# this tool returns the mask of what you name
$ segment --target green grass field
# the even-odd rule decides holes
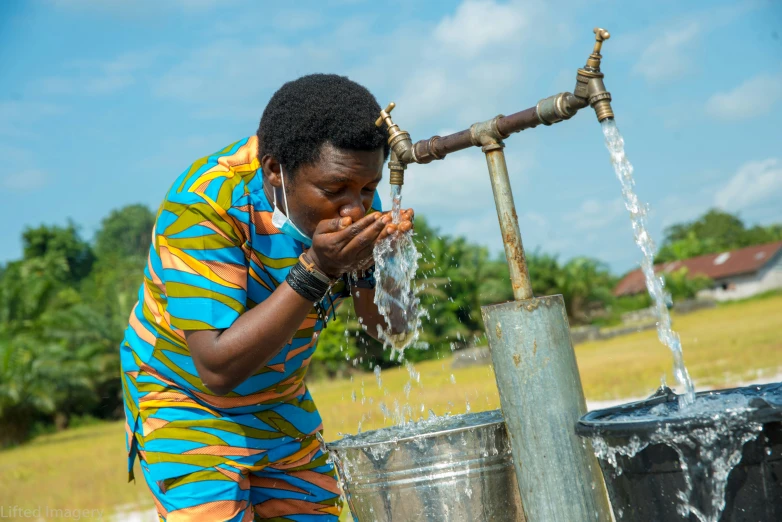
[[[152,506],[139,471],[137,484],[126,483],[123,429],[121,422],[77,428],[53,435],[42,436],[24,446],[0,452],[0,506],[10,507],[64,509],[103,509],[108,513],[113,506],[136,504],[143,510]],[[697,387],[721,387],[777,375],[782,369],[782,296],[777,296],[733,304],[674,318],[674,326],[681,334],[686,362]],[[644,396],[652,393],[665,373],[668,384],[674,383],[671,370],[672,359],[667,349],[659,344],[653,330],[604,341],[577,345],[576,353],[587,400],[595,401]],[[360,421],[364,431],[392,423],[380,410],[383,402],[391,413],[395,411],[395,404],[408,404],[404,388],[411,379],[405,367],[382,372],[382,389],[373,374],[360,375],[348,380],[314,382],[310,387],[324,419],[327,440],[339,438],[339,432],[354,434]],[[421,383],[412,382],[408,400],[415,418],[430,409],[439,415],[447,412],[464,413],[468,401],[473,412],[497,408],[499,404],[493,373],[488,365],[452,370],[450,359],[417,364],[415,370],[421,374]]]

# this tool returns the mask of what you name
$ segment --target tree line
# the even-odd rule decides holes
[[[22,233],[23,256],[0,267],[0,447],[23,441],[41,430],[61,429],[85,420],[122,418],[119,346],[141,282],[155,215],[144,205],[132,205],[113,211],[105,218],[91,241],[83,239],[76,224],[30,226]],[[415,285],[426,312],[419,347],[406,351],[406,358],[413,361],[439,357],[454,350],[484,342],[480,305],[512,300],[507,266],[502,256],[492,256],[487,249],[435,229],[420,215],[416,220],[416,243],[422,255]],[[618,280],[601,261],[583,256],[562,262],[556,256],[535,252],[527,257],[535,295],[563,294],[571,324],[617,322],[620,312],[649,306],[646,295],[617,299],[611,292]],[[401,364],[364,333],[348,300],[321,335],[310,377],[336,376],[347,372]],[[676,225],[668,230],[659,255],[662,260],[782,238],[782,226],[746,228],[736,216],[713,211],[693,223]],[[694,295],[699,287],[682,273],[672,275],[669,284],[675,298]]]

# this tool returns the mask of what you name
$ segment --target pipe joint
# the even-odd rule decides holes
[[[499,123],[504,116],[499,114],[493,119],[473,124],[470,128],[470,138],[473,145],[482,147],[484,151],[496,149],[498,145],[502,146],[502,140],[509,135],[502,133],[499,129]]]
[[[437,154],[437,147],[440,136],[435,135],[428,140],[422,140],[414,144],[412,148],[412,155],[414,162],[421,164],[428,164],[435,160],[443,159],[444,157]]]
[[[579,109],[586,105],[586,103],[582,104],[571,93],[565,92],[544,99],[539,101],[536,107],[536,111],[539,121],[543,124],[548,126],[561,121],[569,119],[576,114]]]

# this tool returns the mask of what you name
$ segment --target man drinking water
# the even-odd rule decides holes
[[[404,210],[397,225],[381,209],[377,189],[389,151],[385,131],[374,126],[381,108],[368,90],[346,78],[333,75],[310,75],[285,84],[274,94],[264,111],[256,135],[239,141],[190,165],[173,183],[158,212],[143,282],[120,349],[130,478],[137,455],[162,521],[335,521],[340,514],[339,493],[334,471],[316,437],[322,430],[321,417],[303,381],[320,333],[341,301],[350,296],[370,336],[387,325],[374,304],[373,247],[383,237],[412,229],[413,210]]]

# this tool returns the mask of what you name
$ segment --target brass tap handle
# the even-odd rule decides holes
[[[593,32],[595,33],[596,42],[593,50],[593,54],[600,54],[601,49],[603,41],[610,39],[610,33],[604,29],[600,28],[594,28]]]
[[[390,102],[386,108],[380,112],[380,117],[376,120],[375,125],[378,127],[380,127],[386,119],[387,126],[389,127],[393,126],[393,122],[390,117],[390,114],[395,107],[395,102]]]

